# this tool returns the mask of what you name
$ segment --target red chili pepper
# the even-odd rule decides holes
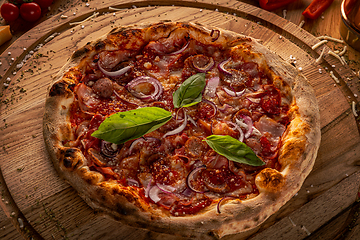
[[[318,18],[332,3],[335,0],[313,0],[311,3],[305,10],[302,14],[302,15],[306,17],[314,20]]]
[[[297,0],[259,0],[260,7],[265,10],[270,11],[280,8],[287,5],[292,2],[296,1]]]

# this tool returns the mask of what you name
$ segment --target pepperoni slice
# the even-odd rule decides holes
[[[264,95],[261,99],[261,101],[260,103],[263,110],[269,114],[278,115],[280,114],[280,110],[281,98],[280,91],[273,86],[271,85],[267,85],[264,87],[265,91]]]

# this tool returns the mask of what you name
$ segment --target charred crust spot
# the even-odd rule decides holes
[[[95,50],[97,51],[101,50],[105,48],[105,44],[104,41],[100,41],[96,43],[95,46]]]
[[[191,26],[190,25],[186,23],[183,23],[179,26],[186,28],[191,28]]]
[[[257,216],[253,218],[254,222],[258,222],[259,220],[259,216]]]
[[[76,85],[77,84],[69,84],[67,88],[73,92]]]
[[[81,163],[80,161],[77,161],[73,168],[73,169],[77,169]]]
[[[116,206],[116,210],[119,214],[123,215],[127,215],[129,214],[128,210],[124,208],[121,204],[117,203]]]
[[[54,96],[58,96],[65,95],[66,91],[67,93],[67,88],[66,88],[68,84],[67,83],[63,81],[58,81],[60,82],[56,82],[51,88],[49,92],[49,96],[53,97]]]
[[[77,150],[73,148],[70,148],[66,149],[66,150],[64,154],[65,158],[70,157],[74,158],[75,156],[75,152],[76,154]]]
[[[141,228],[146,228],[147,226],[147,224],[143,222],[138,221],[134,223],[137,224],[135,225]]]
[[[73,169],[77,169],[77,168],[81,162],[77,159],[77,155],[76,154],[77,150],[73,148],[69,148],[64,151],[62,151],[63,157],[64,155],[63,162],[64,167]]]
[[[84,47],[85,48],[82,48],[74,52],[72,56],[73,58],[77,58],[80,57],[85,53],[89,51],[88,49]]]
[[[247,229],[251,227],[248,225],[244,225],[244,229]]]
[[[118,188],[112,188],[112,195],[120,194],[120,192]]]
[[[72,161],[70,159],[66,158],[64,158],[63,161],[63,165],[67,168],[73,167],[72,166]]]
[[[85,178],[85,181],[89,184],[91,185],[92,183],[92,179],[90,178]]]
[[[209,236],[214,237],[216,235],[211,231],[207,233],[208,235]]]

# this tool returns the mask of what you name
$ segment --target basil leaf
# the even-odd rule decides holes
[[[174,92],[173,97],[173,102],[174,108],[187,107],[194,105],[202,101],[202,92],[206,84],[205,77],[205,73],[199,73],[194,75],[193,75],[184,81],[176,91]]]
[[[261,166],[265,164],[252,150],[252,149],[245,144],[227,135],[212,135],[204,139],[211,148],[219,154],[225,157],[230,160],[235,162],[242,163],[253,166]]]
[[[163,125],[170,120],[172,116],[171,113],[161,108],[155,107],[146,107],[137,109],[124,112],[119,112],[112,115],[108,117],[102,122],[97,130],[93,132],[91,136],[102,139],[111,143],[120,144],[130,140],[138,138],[144,135],[157,129]]]

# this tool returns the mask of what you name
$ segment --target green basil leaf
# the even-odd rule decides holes
[[[227,135],[212,135],[204,139],[211,148],[219,154],[225,157],[230,160],[235,162],[242,163],[253,166],[261,166],[265,164],[252,150],[252,149],[245,144]]]
[[[184,81],[176,91],[174,92],[173,97],[173,102],[174,108],[187,107],[194,105],[202,101],[202,92],[206,84],[205,77],[205,73],[199,73],[194,75],[193,75]]]
[[[119,112],[112,115],[108,117],[102,122],[97,130],[93,132],[91,136],[102,139],[111,143],[120,144],[130,140],[139,138],[140,137],[157,129],[169,121],[172,117],[171,113],[161,108],[155,107],[145,107],[137,109],[124,112]]]

